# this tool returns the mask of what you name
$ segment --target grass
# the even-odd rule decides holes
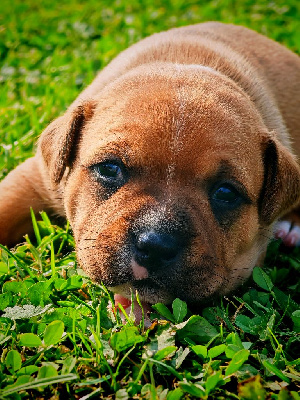
[[[299,399],[300,329],[299,291],[300,284],[294,280],[299,274],[299,265],[300,250],[296,249],[292,254],[278,253],[279,242],[274,242],[270,247],[267,263],[272,264],[276,256],[276,267],[267,267],[266,271],[256,267],[250,286],[234,296],[225,298],[203,309],[201,315],[191,315],[185,303],[177,298],[169,308],[162,304],[153,305],[152,325],[147,330],[142,322],[135,326],[133,314],[121,318],[121,312],[113,307],[113,298],[105,287],[92,284],[77,264],[73,250],[74,242],[68,226],[62,228],[52,225],[46,214],[41,213],[42,221],[33,220],[36,234],[35,244],[26,237],[26,241],[11,251],[1,246],[0,283],[2,290],[0,297],[0,346],[1,352],[0,375],[0,398],[17,399],[87,399],[91,397],[125,399],[133,398],[174,400],[195,398],[214,399]]]
[[[200,316],[193,316],[178,298],[170,308],[157,304],[153,310],[154,324],[147,330],[142,323],[136,326],[131,315],[121,318],[121,311],[107,308],[112,296],[104,287],[94,285],[82,272],[76,262],[73,239],[69,227],[55,227],[43,212],[40,223],[33,220],[37,239],[32,243],[28,240],[11,250],[0,247],[0,399],[43,399],[134,398],[170,400],[196,398],[219,399],[299,399],[300,327],[299,292],[300,249],[288,251],[275,242],[270,245],[265,270],[255,269],[249,285],[234,296],[224,298],[204,309]],[[296,52],[300,51],[299,4],[295,0],[267,2],[222,0],[206,1],[107,1],[102,0],[74,1],[2,0],[0,19],[0,172],[3,176],[33,153],[35,140],[49,122],[63,112],[81,90],[92,80],[96,73],[124,48],[143,37],[157,31],[207,20],[217,20],[245,25],[281,42]]]
[[[272,243],[269,250],[268,263],[277,256],[276,266],[265,271],[259,268],[255,269],[250,287],[229,298],[225,298],[203,309],[201,315],[191,315],[185,303],[177,298],[169,308],[162,304],[153,305],[152,325],[147,330],[142,322],[135,326],[133,313],[122,319],[120,310],[114,309],[112,296],[105,287],[92,284],[79,267],[73,250],[74,242],[68,226],[62,228],[52,225],[46,214],[42,213],[42,222],[33,221],[36,234],[35,245],[26,236],[26,242],[11,251],[1,246],[0,279],[2,290],[0,297],[0,343],[1,353],[0,376],[0,398],[19,399],[55,398],[66,399],[111,398],[114,394],[116,399],[140,398],[145,399],[188,399],[192,398],[231,399],[299,399],[300,310],[298,305],[300,284],[294,280],[299,274],[299,249],[288,254],[278,253],[279,241]]]

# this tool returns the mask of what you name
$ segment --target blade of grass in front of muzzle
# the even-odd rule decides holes
[[[138,292],[137,290],[135,296],[136,296],[136,300],[141,309],[142,314],[142,318],[140,322],[140,327],[142,330],[143,332],[144,328],[144,309],[141,303]]]
[[[53,241],[51,241],[51,256],[50,261],[52,276],[52,277],[54,280],[56,276],[55,263],[55,255]]]
[[[40,245],[41,241],[41,237],[37,222],[34,212],[32,208],[30,208],[31,217],[34,231],[38,245]]]

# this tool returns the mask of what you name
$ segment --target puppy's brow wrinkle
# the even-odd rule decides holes
[[[132,152],[131,146],[126,140],[112,141],[110,137],[104,137],[98,144],[93,153],[89,155],[87,159],[83,158],[80,161],[80,165],[83,169],[90,166],[104,161],[113,160],[118,158],[126,164],[130,166],[131,164],[131,158],[130,156]],[[126,132],[126,128],[125,126],[122,133]]]

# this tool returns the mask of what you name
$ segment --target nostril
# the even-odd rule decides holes
[[[177,255],[179,251],[179,244],[177,239],[173,235],[162,233],[158,233],[154,231],[142,232],[136,239],[135,244],[135,253],[136,259],[139,264],[147,267],[154,266],[174,260]]]

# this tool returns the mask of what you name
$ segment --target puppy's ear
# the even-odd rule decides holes
[[[264,138],[263,145],[264,180],[259,199],[259,214],[262,223],[268,225],[286,213],[300,202],[300,168],[295,158],[286,147],[281,144],[274,136],[269,136]]]
[[[62,116],[53,121],[43,132],[39,140],[39,148],[48,169],[50,178],[53,184],[58,184],[62,178],[65,171],[66,167],[71,166],[75,158],[81,131],[84,125],[93,115],[96,104],[91,101],[83,103],[75,108],[67,110],[67,112]]]

